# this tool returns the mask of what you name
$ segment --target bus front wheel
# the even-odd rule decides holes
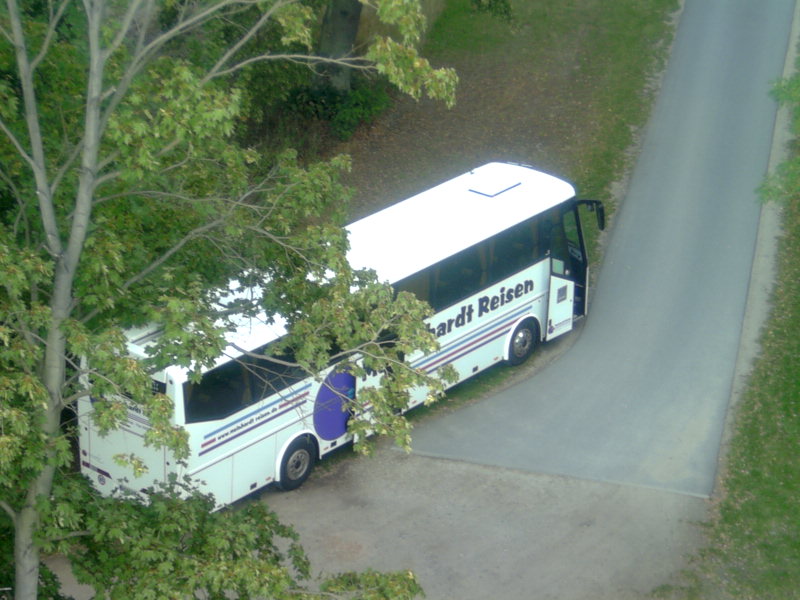
[[[287,492],[298,488],[304,483],[311,473],[313,469],[316,458],[316,448],[309,436],[305,435],[293,441],[285,452],[281,465],[279,488]]]
[[[510,342],[508,362],[512,365],[519,365],[526,361],[534,351],[538,340],[538,333],[536,323],[530,320],[520,323],[515,329]]]

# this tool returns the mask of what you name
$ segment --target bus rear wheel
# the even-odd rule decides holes
[[[279,486],[281,490],[288,491],[299,488],[305,482],[312,472],[316,458],[316,448],[309,436],[305,435],[293,441],[285,452],[281,465]]]
[[[534,321],[524,321],[517,326],[512,335],[509,350],[509,357],[508,362],[515,366],[524,363],[533,353],[536,347],[538,336],[538,329]]]

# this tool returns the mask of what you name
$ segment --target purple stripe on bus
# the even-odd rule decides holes
[[[213,450],[215,450],[221,447],[244,434],[254,430],[295,409],[301,406],[308,401],[304,400],[295,404],[294,404],[288,408],[254,424],[251,426],[236,432],[236,433],[227,437],[216,445],[204,449],[199,452],[197,456],[201,456]]]

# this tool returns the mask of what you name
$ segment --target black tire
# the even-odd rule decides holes
[[[538,327],[534,321],[528,320],[519,324],[514,331],[511,337],[509,348],[509,354],[508,363],[515,366],[520,365],[526,361],[534,352],[538,342]]]
[[[291,443],[285,453],[281,465],[279,486],[281,490],[288,491],[299,488],[309,477],[313,469],[317,456],[316,447],[309,435],[305,435],[298,438]]]

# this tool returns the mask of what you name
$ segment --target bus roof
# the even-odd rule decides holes
[[[347,227],[351,248],[347,256],[351,266],[358,269],[369,268],[375,270],[380,280],[395,283],[410,275],[575,196],[574,187],[565,181],[523,165],[504,163],[489,163],[355,222]]]

